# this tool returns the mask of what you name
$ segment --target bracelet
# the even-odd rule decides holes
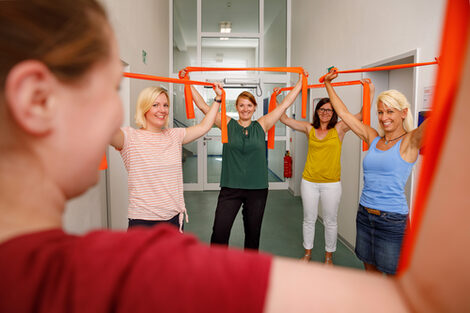
[[[223,101],[221,99],[217,99],[215,96],[214,101],[215,102],[221,103]]]

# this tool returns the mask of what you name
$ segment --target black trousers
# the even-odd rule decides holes
[[[173,225],[179,228],[179,213],[169,220],[158,220],[160,221],[154,220],[150,220],[132,219],[128,219],[128,229],[135,227],[151,227],[164,223],[168,224]],[[184,230],[184,226],[183,224],[183,228]]]
[[[245,249],[251,249],[258,250],[259,246],[261,227],[268,193],[268,189],[257,189],[253,190],[247,189],[239,189],[222,187],[219,194],[211,239],[211,244],[217,244],[228,245],[232,226],[242,204],[243,206],[242,212],[245,235],[245,240],[244,245]]]

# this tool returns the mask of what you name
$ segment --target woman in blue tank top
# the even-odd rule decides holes
[[[421,147],[423,134],[426,123],[413,130],[413,122],[408,101],[403,94],[395,90],[388,90],[379,94],[377,102],[377,112],[379,126],[376,130],[358,120],[349,111],[333,89],[331,82],[338,74],[331,70],[325,78],[325,84],[331,103],[338,115],[352,130],[359,137],[368,144],[370,148],[363,162],[364,178],[364,185],[361,196],[356,221],[357,230],[355,251],[358,258],[363,261],[366,270],[380,272],[393,275],[396,271],[408,217],[408,206],[404,191],[406,182],[418,157],[418,152]]]

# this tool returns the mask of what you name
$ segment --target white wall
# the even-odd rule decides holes
[[[123,0],[101,0],[107,11],[112,24],[114,28],[120,49],[121,59],[128,64],[131,72],[162,76],[168,76],[169,52],[169,1],[141,0],[137,1]],[[80,197],[68,202],[64,216],[64,230],[73,233],[82,233],[92,229],[107,227],[106,200],[106,181],[104,172],[100,172],[101,178],[99,184]],[[144,88],[155,84],[155,82],[137,80],[133,79],[130,83],[130,121],[124,121],[124,125],[133,124],[133,117],[135,110],[135,102],[140,91]],[[142,50],[147,51],[147,64],[142,63]],[[120,177],[125,177],[125,173],[115,173]],[[118,153],[114,149],[110,149],[110,153]]]
[[[309,83],[316,83],[319,77],[325,73],[327,67],[334,65],[340,69],[353,69],[419,48],[419,62],[432,61],[438,56],[442,18],[445,8],[443,0],[416,0],[412,1],[402,0],[391,1],[385,0],[360,0],[350,1],[328,0],[293,0],[292,5],[292,66],[303,66],[310,74]],[[351,244],[355,242],[355,216],[359,198],[358,196],[360,141],[352,134],[347,134],[343,142],[342,171],[343,197],[340,205],[339,222],[339,234]],[[418,110],[422,105],[424,88],[434,84],[435,66],[418,68],[417,97]],[[361,88],[343,87],[336,89],[351,111],[356,112],[361,108]],[[295,133],[295,152],[303,157],[306,153],[307,147],[305,138]],[[342,74],[337,81],[360,79],[361,74]],[[301,177],[297,174],[290,187],[293,191],[298,190]],[[304,168],[299,156],[295,156],[296,163],[295,173],[300,172],[299,167]],[[296,106],[296,115],[300,117],[300,106]]]

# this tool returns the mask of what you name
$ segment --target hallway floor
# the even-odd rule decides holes
[[[287,190],[270,190],[263,222],[260,246],[260,250],[276,255],[298,259],[303,255],[302,236],[302,220],[303,216],[301,198],[292,196]],[[217,202],[218,191],[185,191],[184,195],[189,217],[189,223],[185,225],[185,232],[194,234],[202,241],[208,243],[210,239],[215,210]],[[354,268],[363,269],[362,264],[351,250],[338,240],[337,247],[333,260],[336,265]],[[312,252],[312,261],[323,262],[324,258],[324,229],[322,223],[317,221],[316,225],[315,246]],[[244,234],[240,210],[231,232],[230,246],[243,247]]]

